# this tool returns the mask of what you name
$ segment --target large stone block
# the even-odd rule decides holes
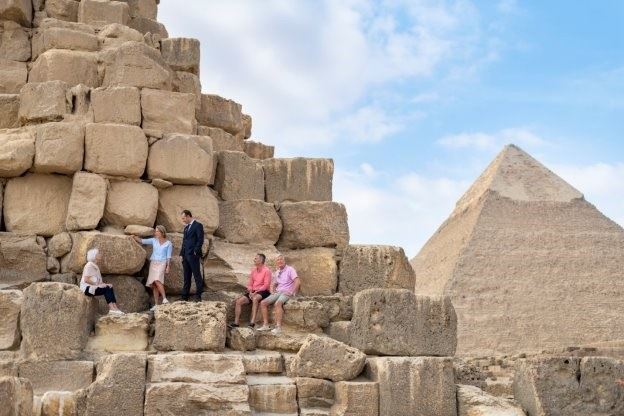
[[[72,186],[72,178],[56,175],[28,174],[25,176],[11,179],[7,183],[4,198],[4,220],[7,231],[46,236],[52,236],[65,230],[65,222]]]
[[[2,410],[0,410],[2,416],[31,416],[33,408],[33,392],[31,384],[27,379],[14,377],[0,377],[0,403],[2,403]]]
[[[148,152],[148,141],[140,127],[115,124],[96,124],[92,123],[86,125],[85,142],[85,157],[84,166],[86,170],[97,173],[134,178],[140,178],[144,173]]]
[[[129,7],[126,3],[119,1],[85,0],[81,0],[78,12],[78,21],[82,23],[88,24],[96,28],[101,28],[109,24],[115,23],[127,25],[129,20]]]
[[[148,314],[128,313],[121,316],[108,314],[99,318],[95,326],[95,336],[89,338],[86,350],[93,351],[122,352],[120,351],[143,351],[147,349],[149,340],[149,318]]]
[[[291,202],[310,201],[332,201],[332,185],[334,168],[333,159],[317,159],[295,158],[293,159],[268,159],[263,161],[266,185],[266,202],[280,202],[287,201]]]
[[[267,145],[262,143],[249,140],[245,140],[243,144],[243,150],[246,154],[252,158],[261,160],[273,158],[274,156],[274,146]]]
[[[420,357],[416,358],[400,357],[377,357],[368,359],[366,369],[368,377],[379,384],[379,415],[417,415],[456,416],[456,397],[452,359],[444,358]]]
[[[48,256],[52,257],[59,258],[63,256],[71,251],[72,244],[71,237],[68,232],[62,232],[64,233],[57,234],[50,238],[47,242],[47,250]]]
[[[354,294],[362,290],[374,288],[403,289],[413,290],[415,285],[415,273],[406,256],[403,249],[399,247],[374,245],[350,245],[344,250],[340,266],[338,291],[343,294],[348,295]]]
[[[116,56],[115,51],[125,43],[128,42],[133,42],[144,43],[143,34],[127,26],[119,24],[113,23],[102,28],[97,35],[100,41],[102,51],[104,51],[104,55],[108,57],[104,60],[107,64],[111,64]],[[112,52],[112,56],[108,54]]]
[[[242,118],[241,105],[231,100],[226,99],[216,95],[206,94],[202,94],[201,103],[201,110],[197,117],[200,124],[209,127],[215,127],[220,128],[232,134],[236,134],[243,129]]]
[[[20,100],[19,119],[22,124],[35,123],[39,123],[49,121],[58,121],[63,119],[64,115],[68,114],[71,110],[71,104],[68,99],[67,91],[68,85],[61,81],[51,81],[47,82],[30,82],[24,85],[20,91]]]
[[[19,318],[21,306],[23,299],[22,291],[17,290],[0,290],[0,314],[3,318],[0,322],[0,350],[10,350],[18,348],[21,340],[21,335],[19,327]]]
[[[28,72],[26,63],[13,61],[6,59],[0,59],[0,94],[19,94],[20,90],[27,81]]]
[[[166,27],[161,23],[156,20],[139,16],[130,19],[129,26],[136,30],[144,35],[149,34],[154,40],[154,42],[158,42],[159,40],[164,39],[169,37]]]
[[[33,15],[31,0],[2,0],[0,3],[0,20],[9,20],[26,27],[30,27]]]
[[[43,416],[67,416],[76,415],[77,410],[76,397],[71,391],[48,391],[41,396],[41,397],[35,395],[34,400],[33,414]]]
[[[195,118],[195,96],[191,94],[157,90],[145,88],[141,91],[142,129],[168,133],[196,134],[197,124]]]
[[[264,200],[264,177],[262,167],[258,162],[248,157],[245,153],[241,152],[221,151],[218,155],[218,162],[215,179],[215,188],[223,200],[251,199]]]
[[[74,86],[79,84],[83,84],[89,87],[97,87],[99,83],[97,68],[97,55],[93,53],[89,52],[54,49],[45,52],[40,55],[34,63],[29,74],[29,82],[44,82],[58,80],[66,83],[70,86]]]
[[[175,134],[170,134],[150,146],[147,168],[148,177],[152,179],[163,179],[175,184],[192,185],[209,185],[213,169],[212,141],[207,137]]]
[[[449,297],[431,297],[414,295],[412,291],[401,289],[369,289],[356,294],[353,299],[353,316],[350,330],[351,345],[369,354],[383,355],[424,356],[454,356],[457,343],[457,318]]]
[[[328,248],[310,248],[299,250],[289,250],[283,252],[287,263],[296,269],[301,282],[300,293],[303,296],[330,295],[335,294],[338,281],[338,268],[336,260],[336,250]]]
[[[0,233],[0,289],[26,286],[33,282],[43,280],[49,276],[46,267],[46,256],[42,247],[37,243],[36,236],[30,236],[18,234],[6,233]]]
[[[267,244],[274,245],[279,238],[282,228],[281,221],[273,205],[264,202],[260,200],[244,200],[225,201],[219,204],[219,228],[216,229],[215,235],[222,238],[231,243],[246,244]]]
[[[99,223],[103,215],[106,201],[108,184],[107,180],[96,174],[85,172],[78,172],[74,175],[72,189],[67,212],[66,227],[69,231],[88,230],[95,229]]]
[[[118,307],[123,311],[127,313],[135,313],[147,311],[149,307],[149,296],[144,285],[136,277],[130,276],[109,275],[103,277],[104,282],[113,285],[115,292]],[[109,309],[103,297],[98,297],[98,310],[100,314],[107,314]]]
[[[200,44],[199,40],[191,38],[167,38],[160,41],[161,53],[165,61],[170,67],[176,71],[184,71],[199,75],[200,55]]]
[[[94,119],[95,123],[108,123],[127,124],[139,126],[141,123],[140,93],[138,88],[118,86],[119,87],[97,88],[91,92],[91,102],[93,107]]]
[[[68,391],[72,392],[89,386],[93,380],[94,365],[92,361],[28,361],[19,364],[19,376],[30,380],[34,394],[41,395],[48,391]]]
[[[44,9],[47,15],[52,18],[64,21],[73,22],[77,22],[78,18],[79,2],[75,0],[46,0],[45,3]]]
[[[331,407],[330,416],[375,416],[384,415],[379,412],[379,386],[377,382],[363,381],[343,381],[335,383],[335,404]],[[419,413],[424,415],[427,413]]]
[[[14,129],[0,133],[0,177],[12,177],[21,175],[31,168],[35,154],[35,135],[33,131],[28,129]]]
[[[304,377],[297,377],[296,379],[298,404],[300,408],[330,408],[334,402],[335,392],[334,383],[327,380]]]
[[[110,62],[106,67],[103,86],[126,85],[142,88],[151,88],[165,90],[171,90],[173,73],[166,64],[158,51],[141,42],[126,42],[119,47],[114,53]]]
[[[48,50],[59,49],[93,52],[99,50],[99,44],[98,39],[93,31],[90,33],[83,30],[77,30],[67,27],[58,27],[47,25],[42,26],[34,33],[32,41],[33,43],[33,59],[35,59],[40,55]]]
[[[141,17],[155,20],[157,16],[157,12],[158,4],[160,0],[119,0],[125,2],[129,5],[129,9],[130,17],[134,18],[137,17]]]
[[[333,202],[311,202],[283,203],[278,212],[282,220],[283,228],[278,245],[280,247],[293,249],[317,247],[329,247],[341,250],[349,243],[349,233],[346,210],[343,204]]]
[[[118,181],[111,181],[106,202],[103,219],[104,223],[123,228],[129,225],[141,225],[149,227],[153,226],[155,221],[158,207],[158,193],[157,189],[148,183],[140,182]]]
[[[155,311],[155,334],[153,344],[154,348],[161,351],[220,351],[225,348],[226,332],[226,305],[221,302],[200,302],[196,303],[182,302],[177,302],[172,304],[162,305]]]
[[[141,270],[145,262],[146,254],[142,247],[129,236],[108,234],[97,232],[84,231],[72,234],[72,250],[64,259],[67,269],[81,275],[86,261],[86,255],[87,251],[93,248],[97,248],[102,255],[102,261],[98,264],[102,274],[132,275]]]
[[[148,359],[147,378],[147,383],[180,382],[214,384],[246,384],[245,370],[241,356],[206,353],[195,353],[189,354],[177,353],[175,354],[163,354],[153,355]]]
[[[165,382],[161,383],[149,384],[146,391],[144,416],[158,416],[163,414],[181,416],[212,415],[251,416],[248,400],[249,392],[248,386],[239,384],[233,385],[219,385],[192,383]]]
[[[33,171],[40,173],[57,173],[70,175],[82,169],[84,150],[84,126],[73,123],[49,123],[37,127],[36,131],[35,152]]]
[[[84,348],[93,324],[94,304],[91,298],[84,295],[77,286],[67,284],[50,282],[32,284],[24,290],[24,298],[21,309],[20,322],[22,336],[21,351],[24,358],[36,360],[50,360],[77,359]]]
[[[247,374],[264,373],[282,373],[284,368],[284,361],[281,353],[273,351],[268,351],[256,350],[251,352],[247,352],[241,354],[245,370]]]
[[[321,333],[321,328],[329,326],[329,320],[327,312],[319,302],[312,301],[303,299],[296,298],[290,300],[284,307],[284,314],[283,321],[285,329],[292,329],[303,332],[314,332]]]
[[[343,343],[330,338],[314,335],[309,335],[291,364],[291,369],[293,373],[300,377],[308,377],[326,379],[334,381],[346,381],[354,379],[361,373],[364,368],[366,360],[366,355],[360,351]]]
[[[159,190],[159,199],[157,219],[157,223],[164,225],[169,232],[183,232],[184,226],[180,219],[180,214],[183,209],[189,209],[193,214],[194,218],[203,224],[205,235],[212,234],[217,227],[219,219],[218,204],[217,199],[206,186],[187,186],[178,185]]]
[[[508,400],[490,395],[483,391],[477,387],[468,385],[457,385],[457,394],[458,416],[487,416],[491,415],[502,416],[525,416],[525,414],[519,406],[514,405]]]
[[[215,152],[228,151],[233,151],[240,152],[244,151],[243,145],[243,141],[236,138],[229,133],[219,128],[202,126],[198,126],[198,134],[211,137],[213,145],[213,149]]]
[[[0,129],[10,129],[19,127],[19,114],[20,100],[18,94],[0,94]],[[2,76],[0,73],[0,77]]]
[[[0,18],[0,56],[13,61],[26,62],[30,60],[31,54],[31,48],[28,30],[16,23],[9,21],[3,21]]]
[[[298,415],[297,393],[297,389],[293,379],[282,377],[248,376],[249,392],[249,399],[250,405],[255,414],[277,414]]]
[[[176,71],[175,75],[173,79],[173,91],[183,93],[193,94],[195,99],[195,107],[196,115],[201,109],[201,84],[200,79],[197,75],[187,72],[180,71]]]

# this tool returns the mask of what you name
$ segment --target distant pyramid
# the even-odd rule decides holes
[[[411,262],[416,272],[416,293],[450,295],[458,316],[458,355],[480,355],[526,352],[624,339],[624,229],[598,211],[594,206],[585,201],[582,194],[519,148],[508,144],[457,203],[456,208]]]

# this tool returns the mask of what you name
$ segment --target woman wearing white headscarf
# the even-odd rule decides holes
[[[87,252],[87,262],[84,268],[80,284],[80,289],[86,295],[91,297],[96,296],[104,296],[105,299],[109,307],[109,313],[114,314],[123,315],[124,313],[117,307],[116,300],[112,285],[103,282],[99,267],[97,264],[101,259],[98,249],[92,249]]]

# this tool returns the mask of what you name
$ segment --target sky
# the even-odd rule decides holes
[[[171,37],[193,37],[201,40],[201,79],[203,92],[218,94],[243,104],[243,111],[253,117],[252,139],[276,146],[276,157],[327,157],[335,159],[334,200],[346,204],[352,243],[401,245],[411,259],[452,211],[455,203],[506,143],[517,144],[586,195],[586,199],[620,225],[624,223],[624,4],[621,0],[604,0],[597,2],[494,0],[183,0],[161,0],[158,19],[165,24]]]

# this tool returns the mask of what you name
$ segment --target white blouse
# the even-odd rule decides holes
[[[80,284],[80,288],[83,294],[88,287],[89,293],[94,294],[97,286],[103,283],[102,276],[99,267],[93,262],[88,262],[84,267]],[[87,282],[86,277],[91,277],[96,279],[96,283],[94,284]]]

